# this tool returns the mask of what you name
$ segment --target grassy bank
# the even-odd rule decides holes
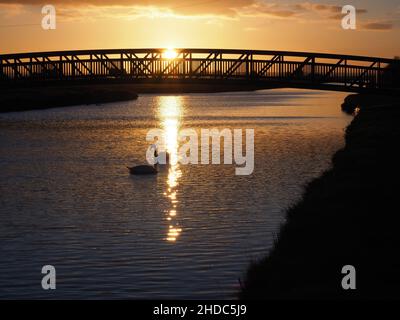
[[[98,84],[96,85],[64,86],[31,87],[29,88],[21,87],[17,88],[4,88],[0,90],[0,112],[5,112],[20,111],[61,107],[76,105],[105,103],[137,99],[138,96],[131,86],[121,85],[108,85]]]
[[[400,159],[398,152],[400,133],[400,100],[396,98],[372,96],[353,95],[346,98],[345,109],[360,107],[360,111],[347,129],[345,137],[346,142],[345,147],[334,155],[332,168],[306,187],[302,200],[287,211],[287,221],[283,226],[273,249],[266,258],[252,265],[249,269],[240,296],[245,299],[297,299],[318,298],[322,299],[339,298],[400,298],[400,236],[399,183]],[[344,265],[353,265],[356,269],[356,290],[343,290],[341,286],[342,277],[341,270]]]

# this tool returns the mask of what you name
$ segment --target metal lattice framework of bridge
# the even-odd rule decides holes
[[[0,83],[9,85],[45,81],[102,80],[121,80],[131,82],[147,81],[156,83],[167,80],[172,81],[176,80],[188,82],[193,81],[243,82],[264,85],[297,86],[311,88],[346,91],[379,90],[390,90],[398,86],[398,60],[373,57],[297,52],[248,50],[188,49],[175,49],[176,54],[174,58],[168,57],[165,49],[111,49],[109,50],[89,50],[10,54],[0,55]]]

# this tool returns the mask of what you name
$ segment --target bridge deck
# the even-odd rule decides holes
[[[28,83],[39,81],[103,80],[147,81],[178,80],[187,82],[199,80],[212,80],[226,82],[242,80],[248,83],[270,83],[285,85],[348,91],[375,90],[390,90],[399,86],[399,64],[397,60],[373,57],[316,53],[276,51],[201,49],[176,49],[176,58],[167,58],[166,49],[111,49],[109,50],[87,50],[10,54],[0,55],[0,81],[7,84]]]

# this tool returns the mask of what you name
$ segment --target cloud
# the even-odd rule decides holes
[[[341,6],[323,3],[301,2],[296,3],[276,0],[267,1],[263,0],[78,0],[52,0],[48,2],[56,6],[58,15],[61,20],[79,20],[94,21],[100,18],[104,19],[118,19],[131,20],[141,18],[165,18],[188,19],[203,19],[207,20],[224,19],[259,18],[289,20],[289,19],[307,23],[321,23],[333,20],[340,20],[344,17]],[[21,12],[21,8],[27,5],[44,5],[43,0],[0,0],[0,8],[4,7],[6,11],[17,13]],[[364,30],[389,30],[393,28],[393,23],[385,21],[373,21],[362,24]],[[368,11],[363,8],[357,8],[357,14],[364,14]],[[7,7],[17,9],[8,10]]]
[[[51,0],[51,4],[55,5],[58,13],[63,18],[76,19],[88,13],[93,17],[101,17],[127,18],[132,19],[145,16],[152,17],[173,17],[177,18],[192,17],[205,17],[234,18],[246,16],[247,17],[266,17],[282,19],[296,17],[299,13],[294,6],[280,3],[268,3],[262,0],[158,0],[83,0],[79,1],[75,0]],[[0,4],[40,5],[44,4],[43,0],[0,0]]]
[[[333,20],[338,20],[342,19],[344,15],[342,12],[342,6],[333,5],[327,4],[318,4],[307,2],[303,3],[297,4],[295,6],[298,11],[318,14],[321,18]],[[358,15],[364,14],[368,12],[366,9],[362,8],[356,8],[356,11]]]
[[[290,18],[294,17],[299,13],[295,9],[289,6],[285,5],[279,5],[272,3],[257,2],[242,8],[240,10],[236,10],[238,16],[247,17],[260,17],[283,18]]]
[[[244,7],[237,11],[239,16],[252,17],[267,17],[285,19],[296,19],[302,22],[320,22],[332,20],[340,20],[345,16],[342,12],[342,6],[320,3],[318,4],[310,2],[301,2],[296,4],[290,3],[282,3],[282,1],[278,3],[269,3],[258,0],[257,2],[251,5]],[[357,14],[361,15],[368,12],[365,8],[356,8]]]
[[[0,3],[0,13],[2,16],[10,18],[11,17],[17,16],[25,12],[24,7],[23,5],[19,4],[13,4],[1,3],[1,0]]]
[[[246,16],[265,16],[281,18],[291,18],[305,13],[303,12],[327,12],[336,13],[341,12],[341,7],[327,4],[316,4],[308,2],[296,4],[288,3],[284,1],[244,0],[78,0],[51,0],[50,3],[62,10],[68,9],[74,11],[81,10],[86,7],[97,8],[127,8],[156,8],[160,11],[173,13],[176,15],[208,15],[231,16],[245,15]],[[39,5],[44,5],[44,0],[0,0],[0,4]]]
[[[64,8],[68,7],[77,10],[83,7],[91,6],[94,7],[154,7],[164,11],[172,11],[184,15],[199,15],[206,14],[231,16],[236,14],[236,10],[256,3],[259,0],[202,0],[204,1],[188,0],[185,1],[179,0],[102,0],[51,0],[51,4]],[[0,3],[9,4],[38,5],[44,5],[43,0],[0,0]]]
[[[366,30],[385,31],[392,30],[394,27],[393,23],[388,21],[384,21],[380,22],[379,21],[375,22],[370,22],[362,24],[362,29]]]

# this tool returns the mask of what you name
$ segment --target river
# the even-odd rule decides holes
[[[212,299],[235,298],[240,286],[239,282],[251,262],[265,256],[273,244],[285,216],[285,209],[299,199],[305,184],[329,168],[332,154],[344,145],[344,130],[352,118],[339,110],[346,94],[340,93],[300,90],[279,89],[253,92],[173,95],[142,95],[135,101],[24,112],[0,114],[0,298],[75,298],[79,299],[156,298]],[[207,129],[255,129],[254,173],[248,177],[235,175],[235,165],[176,165],[162,169],[157,176],[130,176],[126,166],[145,163],[146,134],[150,128],[164,128],[168,135],[167,144],[171,147],[177,146],[177,133],[182,128]],[[41,270],[43,265],[52,265],[56,268],[57,290],[44,291],[41,286]]]

